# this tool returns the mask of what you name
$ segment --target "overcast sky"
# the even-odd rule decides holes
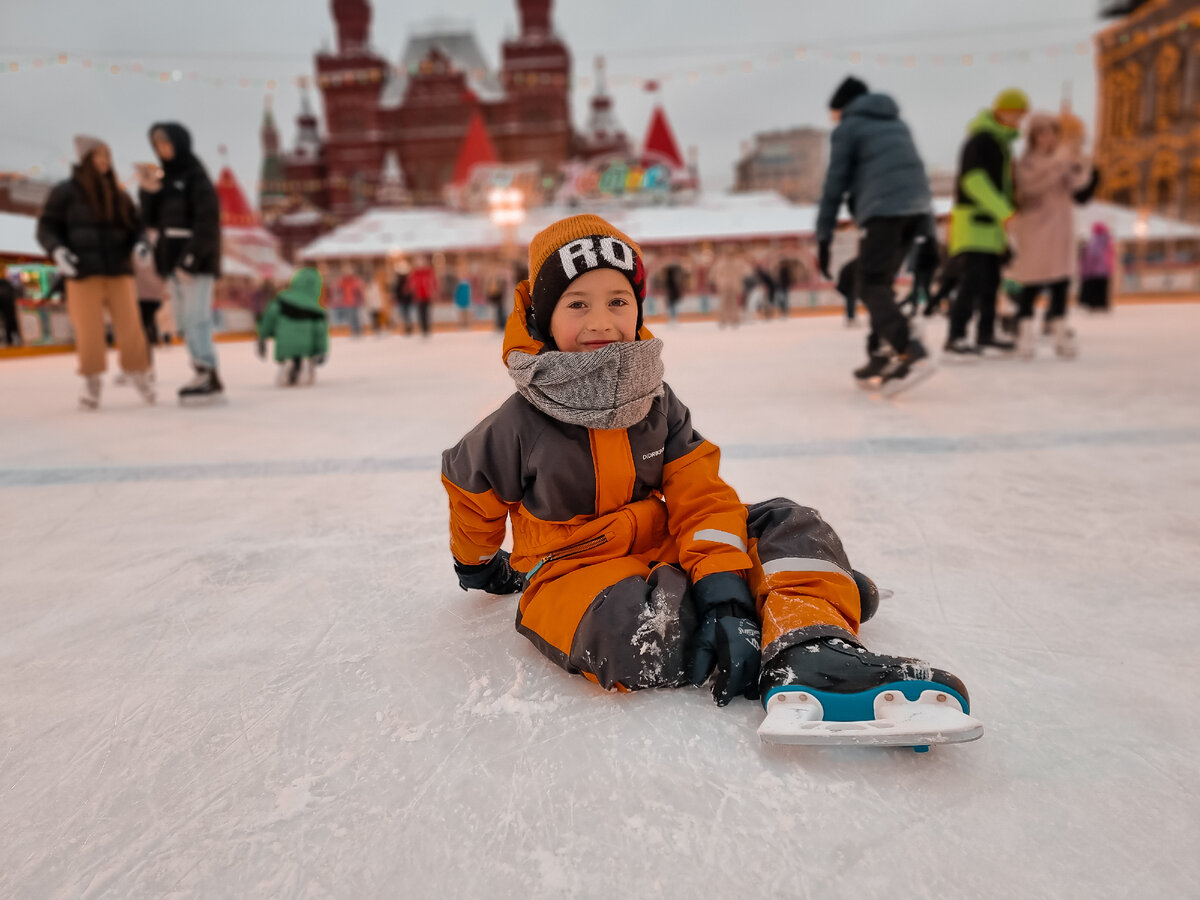
[[[849,71],[897,99],[929,166],[952,168],[965,123],[1002,87],[1023,87],[1038,106],[1056,110],[1068,84],[1077,110],[1091,125],[1095,103],[1094,58],[1076,48],[1102,26],[1093,0],[611,0],[557,0],[554,24],[573,52],[575,76],[591,76],[594,56],[606,55],[617,118],[639,145],[654,101],[633,80],[664,76],[660,95],[682,147],[697,146],[705,188],[728,188],[740,146],[758,131],[808,124],[827,126],[826,100]],[[314,52],[334,39],[330,0],[39,0],[35,3],[0,2],[0,171],[39,167],[57,177],[66,175],[73,133],[93,133],[111,142],[121,174],[150,155],[145,130],[156,119],[177,119],[192,129],[198,152],[216,175],[221,144],[248,193],[253,191],[261,160],[258,134],[266,88],[236,86],[239,78],[279,80],[273,101],[285,145],[292,145],[300,94],[292,79],[312,72]],[[516,0],[376,0],[371,41],[388,60],[397,61],[410,30],[426,28],[447,12],[472,27],[486,58],[496,66],[502,39],[517,30]],[[584,125],[590,86],[579,85],[572,98],[576,127]],[[163,83],[144,74],[148,70],[179,70],[183,80]],[[69,61],[33,67],[33,59],[67,52]],[[856,64],[845,55],[856,50],[863,56]],[[964,53],[972,54],[972,66],[960,64]],[[219,88],[203,81],[223,77]]]

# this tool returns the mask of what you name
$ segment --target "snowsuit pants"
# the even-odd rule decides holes
[[[1108,310],[1110,305],[1109,291],[1110,287],[1108,276],[1097,276],[1095,277],[1086,277],[1081,280],[1079,301],[1081,305],[1093,310],[1104,311]]]
[[[870,317],[871,327],[867,348],[870,354],[885,341],[898,353],[905,353],[909,339],[909,323],[897,305],[893,284],[927,218],[921,215],[907,216],[885,216],[873,217],[864,223],[859,246],[856,295],[867,307]]]
[[[117,343],[121,370],[131,374],[143,372],[150,368],[145,337],[141,324],[133,276],[92,276],[80,279],[68,279],[66,283],[67,308],[74,329],[79,374],[84,376],[97,375],[105,371],[107,351],[104,309],[108,310]]]
[[[659,553],[670,556],[670,546],[660,546],[654,552],[586,563],[550,581],[533,581],[521,600],[516,626],[548,658],[571,673],[580,674],[607,689],[630,690],[684,684],[697,621],[687,576],[674,560],[650,558]],[[817,512],[781,497],[747,506],[750,568],[745,574],[762,628],[762,660],[764,664],[788,647],[816,637],[857,635],[861,612],[859,592],[839,537]]]
[[[1033,318],[1035,304],[1041,293],[1045,290],[1049,291],[1050,301],[1045,320],[1049,322],[1066,316],[1069,285],[1069,279],[1063,279],[1055,282],[1040,284],[1027,284],[1023,286],[1018,301],[1018,319]]]
[[[958,291],[951,308],[948,340],[965,339],[968,326],[973,315],[978,312],[976,343],[988,343],[994,339],[996,314],[996,295],[1001,281],[1001,257],[992,253],[968,251],[962,254],[961,280]]]

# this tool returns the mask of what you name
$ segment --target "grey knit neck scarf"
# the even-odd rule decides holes
[[[570,352],[548,351],[535,356],[515,349],[508,354],[507,365],[518,392],[539,410],[558,420],[598,430],[623,429],[634,425],[647,415],[655,398],[663,395],[664,368],[661,359],[662,342],[655,337],[648,340],[613,343],[592,352]]]

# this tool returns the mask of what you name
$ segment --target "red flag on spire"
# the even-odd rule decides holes
[[[646,135],[643,148],[643,165],[665,164],[676,170],[685,169],[686,165],[680,152],[671,127],[662,106],[658,105],[654,109]]]
[[[497,162],[498,158],[488,131],[478,108],[474,108],[471,119],[457,158],[452,179],[453,184],[460,185],[466,182],[475,166]]]

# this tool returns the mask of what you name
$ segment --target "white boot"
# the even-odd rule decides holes
[[[316,364],[312,358],[308,358],[304,360],[301,378],[301,384],[309,386],[315,384],[316,370]]]
[[[1075,359],[1078,353],[1075,331],[1068,325],[1065,319],[1057,318],[1051,324],[1051,332],[1056,354],[1062,359]]]
[[[153,370],[147,370],[147,371],[130,375],[129,379],[146,403],[152,405],[156,404],[156,393],[153,381]]]
[[[1030,317],[1018,320],[1016,355],[1023,360],[1031,360],[1035,357],[1036,337],[1035,331],[1036,327],[1034,319]]]
[[[97,409],[99,405],[102,385],[102,380],[100,375],[89,375],[84,377],[84,384],[79,396],[79,401],[81,408],[88,409]]]

